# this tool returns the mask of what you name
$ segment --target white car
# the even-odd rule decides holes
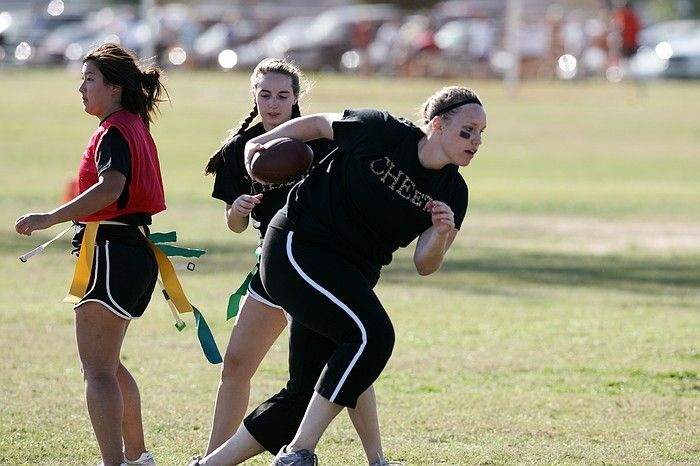
[[[668,65],[664,72],[664,76],[674,78],[700,78],[700,25],[692,31],[682,36],[668,40],[670,57],[668,59]]]
[[[658,77],[679,78],[700,78],[700,20],[673,20],[654,24],[640,31],[640,47],[637,53],[630,61],[630,70],[633,75],[639,78],[654,78]]]

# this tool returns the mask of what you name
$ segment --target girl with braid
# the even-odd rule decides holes
[[[91,256],[86,246],[92,242],[82,236],[86,222],[99,222],[95,240],[92,265],[86,294],[75,297],[75,334],[85,385],[87,407],[104,466],[129,465],[156,466],[152,455],[146,450],[142,423],[140,393],[135,380],[120,360],[121,347],[131,320],[141,317],[149,302],[157,280],[158,268],[155,257],[145,236],[152,216],[166,209],[157,149],[148,129],[164,93],[168,95],[160,80],[160,70],[153,67],[142,69],[132,52],[118,45],[109,43],[92,50],[83,60],[80,91],[84,112],[99,118],[99,124],[89,141],[82,158],[78,174],[79,196],[47,213],[28,213],[18,218],[15,226],[17,233],[24,235],[70,220],[79,222],[74,244],[82,242],[81,259]]]
[[[262,242],[272,218],[285,203],[289,191],[296,182],[280,185],[265,185],[251,179],[244,165],[243,149],[249,140],[301,116],[298,101],[306,90],[307,85],[300,70],[292,63],[279,59],[265,59],[256,66],[250,78],[253,109],[249,115],[209,160],[205,168],[205,174],[215,174],[212,197],[225,202],[225,217],[228,228],[236,233],[244,232],[252,219]],[[252,275],[228,343],[217,393],[211,431],[205,454],[216,456],[218,449],[238,430],[248,405],[251,379],[266,354],[287,325],[287,316],[282,307],[268,295],[256,270]],[[263,420],[266,416],[263,410],[250,414],[236,434],[238,448],[234,454],[225,454],[227,464],[237,464],[266,450],[274,454],[292,438],[313,393],[313,384],[322,371],[325,362],[299,352],[294,356],[310,363],[302,366],[284,390],[289,409],[289,424],[280,429],[266,425],[265,429],[248,432],[246,425],[250,422]],[[361,439],[370,464],[381,462],[383,456],[373,390],[370,388],[355,409],[350,410],[350,417]],[[331,140],[320,138],[308,142],[314,153],[314,165],[335,147]],[[205,459],[194,457],[190,464],[205,464]],[[276,435],[263,435],[263,430],[273,429]],[[261,120],[258,124],[249,126],[258,115]],[[207,459],[211,464],[216,459]]]

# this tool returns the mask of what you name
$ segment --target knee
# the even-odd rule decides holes
[[[81,370],[83,377],[84,382],[92,384],[94,383],[98,383],[102,384],[115,382],[116,384],[117,379],[117,375],[116,373],[105,368],[97,367],[82,366]]]
[[[221,372],[221,381],[240,380],[250,380],[254,374],[257,368],[254,364],[247,360],[238,353],[231,352],[227,352],[224,357]]]
[[[393,351],[395,340],[395,335],[393,327],[390,323],[387,325],[378,326],[368,329],[367,338],[367,348],[378,358],[388,361]]]

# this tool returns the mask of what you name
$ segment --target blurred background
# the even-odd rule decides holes
[[[153,57],[162,68],[204,68],[225,70],[250,70],[264,57],[289,57],[303,69],[344,73],[437,78],[464,77],[505,79],[511,81],[537,79],[606,79],[615,83],[625,79],[700,79],[700,0],[640,0],[627,2],[615,0],[464,0],[432,1],[407,0],[383,3],[353,2],[348,0],[220,1],[185,1],[145,0],[137,1],[75,0],[0,0],[0,70],[35,67],[79,67],[83,56],[93,47],[107,41],[118,42],[136,51],[140,57]]]

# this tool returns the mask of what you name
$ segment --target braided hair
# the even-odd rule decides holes
[[[293,95],[297,98],[297,102],[292,107],[291,118],[298,118],[301,114],[298,99],[307,91],[309,86],[304,77],[300,69],[292,63],[283,59],[272,58],[268,58],[261,61],[252,72],[250,80],[251,84],[251,89],[254,90],[259,86],[262,79],[267,73],[275,73],[284,75],[291,78]],[[235,137],[244,133],[258,115],[259,111],[255,102],[249,115],[239,122],[237,129],[231,129],[228,136],[223,142],[221,148],[214,153],[208,160],[204,170],[204,175],[215,174],[223,162],[223,157],[220,150],[229,143]]]
[[[89,52],[83,59],[83,63],[93,60],[107,82],[122,87],[121,106],[128,111],[139,115],[148,128],[153,120],[153,116],[159,111],[159,103],[170,100],[167,90],[161,82],[161,70],[155,67],[142,67],[133,52],[117,44],[111,43],[105,43]],[[166,98],[161,98],[161,94],[165,94]]]

